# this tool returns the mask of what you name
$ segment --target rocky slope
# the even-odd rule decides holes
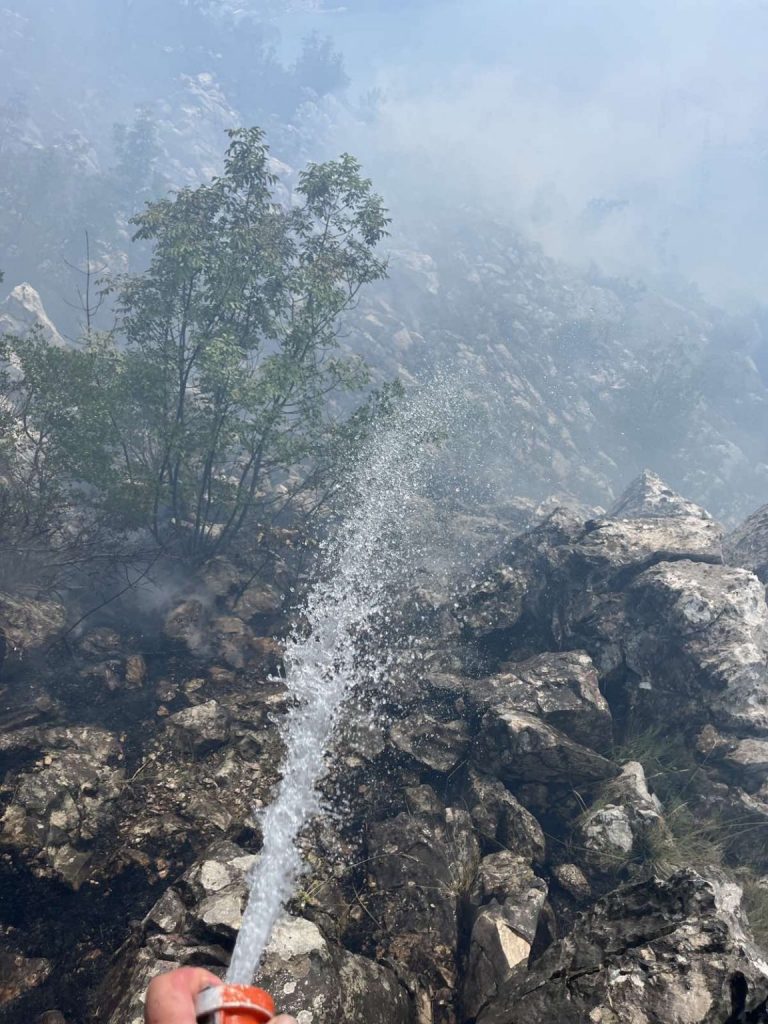
[[[325,786],[340,810],[323,816],[302,839],[309,870],[270,947],[260,979],[302,1023],[503,1024],[535,1020],[729,1023],[765,1020],[768,995],[768,860],[764,849],[768,820],[768,612],[763,584],[751,570],[763,565],[764,536],[748,524],[723,547],[723,530],[706,512],[644,473],[608,513],[589,517],[572,507],[531,513],[527,530],[498,519],[498,552],[447,601],[424,587],[402,598],[402,623],[414,638],[409,658],[396,667],[373,723],[354,709],[331,758]],[[289,699],[275,672],[285,620],[279,588],[256,582],[238,599],[235,567],[219,560],[153,634],[94,624],[65,649],[51,644],[62,627],[62,608],[4,594],[1,608],[7,647],[2,683],[0,917],[3,939],[0,1020],[29,1020],[56,1007],[68,1023],[138,1024],[147,980],[175,964],[202,964],[221,971],[228,961],[261,840],[258,807],[268,801],[279,770],[281,743],[277,726]]]
[[[478,211],[439,211],[428,226],[411,214],[396,214],[390,279],[366,297],[350,341],[381,374],[420,375],[443,363],[461,376],[478,409],[486,412],[480,461],[490,486],[540,499],[551,493],[568,493],[578,500],[604,503],[606,494],[617,496],[627,479],[650,464],[674,485],[729,523],[743,518],[763,501],[768,477],[768,385],[760,368],[764,343],[758,323],[714,308],[695,295],[580,271],[551,259],[507,227],[489,222]]]

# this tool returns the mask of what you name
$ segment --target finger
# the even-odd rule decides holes
[[[195,998],[205,987],[222,984],[220,980],[210,972],[201,968],[181,968],[154,978],[148,987],[145,1007],[145,1024],[195,1024]]]
[[[297,1024],[296,1019],[288,1015],[283,1014],[272,1019],[269,1024]]]

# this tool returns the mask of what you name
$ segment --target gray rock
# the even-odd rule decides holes
[[[184,602],[172,609],[166,617],[164,625],[164,633],[170,639],[184,645],[191,653],[196,654],[202,653],[206,648],[208,641],[208,613],[203,603],[197,599],[192,599]]]
[[[525,600],[530,588],[529,576],[524,570],[505,564],[480,582],[472,585],[471,589],[459,597],[456,603],[456,614],[464,630],[475,637],[482,638],[500,631],[507,631],[517,626],[525,610]]]
[[[646,689],[648,708],[665,723],[672,716],[693,728],[711,722],[723,729],[737,732],[768,732],[768,612],[761,582],[746,570],[682,561],[657,565],[641,574],[629,587],[627,595],[628,618],[624,643],[626,662]]]
[[[336,1024],[340,1021],[367,1022],[374,1024],[409,1024],[413,1019],[412,1003],[406,990],[392,971],[383,966],[329,944],[316,924],[301,918],[283,917],[276,926],[259,973],[259,982],[272,993],[280,1012],[293,1013],[301,1024]]]
[[[647,846],[648,837],[654,832],[660,840],[667,835],[659,801],[648,790],[642,765],[637,762],[630,762],[623,766],[620,776],[603,786],[598,795],[595,809],[589,810],[580,821],[575,833],[576,848],[581,852],[584,864],[592,871],[609,875],[617,873],[631,863],[635,855],[642,856]]]
[[[545,784],[556,783],[576,786],[582,783],[595,783],[612,777],[618,772],[614,764],[594,751],[574,742],[562,733],[533,715],[508,708],[487,712],[481,723],[473,758],[478,767],[499,776],[503,781],[512,785],[528,782]]]
[[[2,592],[0,596],[0,635],[4,637],[6,645],[6,656],[14,654],[21,658],[25,653],[41,648],[55,638],[63,628],[66,620],[66,611],[61,603],[50,600],[37,600]]]
[[[658,475],[646,469],[632,482],[610,509],[608,514],[611,518],[622,519],[641,519],[696,518],[710,520],[711,516],[704,509],[673,491]]]
[[[149,932],[156,930],[166,934],[180,933],[184,929],[187,919],[187,909],[179,893],[174,889],[168,889],[151,909],[146,916],[143,923],[145,929]]]
[[[97,991],[94,1000],[98,1019],[109,1024],[145,1024],[144,1007],[147,987],[152,979],[179,966],[182,961],[161,957],[148,948],[142,948],[135,952],[126,950],[109,971]],[[210,968],[210,963],[200,964]]]
[[[482,1007],[492,999],[517,965],[527,961],[536,932],[540,913],[547,895],[547,887],[544,881],[536,877],[526,861],[507,852],[503,851],[483,858],[469,899],[477,908],[472,929],[462,1001],[464,1019],[474,1019]]]
[[[479,860],[479,846],[467,811],[448,808],[439,815],[424,817],[404,812],[391,820],[370,824],[367,845],[368,885],[371,913],[381,926],[377,934],[379,959],[385,958],[397,964],[407,975],[417,977],[432,1000],[441,1001],[441,991],[455,987],[460,907],[472,883]]]
[[[469,895],[469,903],[477,909],[491,903],[509,903],[508,919],[517,933],[532,943],[535,936],[539,914],[547,893],[546,883],[537,877],[526,860],[507,851],[500,852],[483,857]]]
[[[405,719],[395,723],[390,730],[390,739],[395,748],[408,755],[423,767],[442,772],[450,772],[466,758],[470,737],[467,724],[460,720],[443,722],[424,712],[416,711]]]
[[[220,841],[209,847],[204,856],[187,871],[177,885],[178,892],[185,898],[186,908],[185,918],[188,933],[200,940],[234,940],[239,929],[248,893],[248,875],[259,859],[229,841]],[[167,915],[168,909],[156,907],[152,913]],[[178,913],[177,907],[171,907],[171,914]]]
[[[546,844],[544,834],[536,818],[526,809],[519,802],[499,780],[470,767],[464,792],[464,800],[475,828],[481,837],[495,847],[500,846],[533,863],[543,864],[546,854]]]
[[[768,505],[764,505],[747,518],[745,522],[726,537],[724,548],[727,563],[754,572],[763,583],[768,583]]]
[[[39,293],[29,283],[21,283],[12,290],[4,302],[0,303],[0,334],[18,335],[24,337],[29,335],[34,331],[39,331],[48,344],[57,347],[65,347],[64,340],[46,313]]]
[[[209,642],[213,644],[217,655],[227,666],[233,669],[243,669],[249,660],[252,637],[251,631],[242,618],[235,616],[220,616],[212,621],[210,625]]]
[[[543,654],[522,662],[510,664],[509,671],[490,680],[500,702],[539,717],[552,725],[580,744],[599,750],[607,749],[612,739],[612,720],[608,704],[600,691],[597,673],[590,657],[585,652],[575,651],[558,654]]]
[[[691,871],[683,871],[666,881],[654,879],[621,888],[600,899],[589,912],[578,917],[572,932],[549,948],[529,971],[519,966],[478,1017],[478,1024],[528,1024],[532,1021],[593,1022],[612,1024],[628,1021],[685,1024],[720,1024],[727,1020],[746,1019],[740,1014],[758,1008],[768,996],[768,967],[749,938],[739,909],[740,889],[720,877],[704,878]]]
[[[768,739],[757,739],[751,738],[738,741],[725,755],[724,763],[733,779],[749,791],[756,791],[765,785],[768,780]]]
[[[653,563],[687,558],[692,560],[713,563],[722,563],[722,527],[711,519],[698,516],[673,516],[668,518],[608,519],[591,521],[586,525],[583,535],[572,548],[570,556],[574,563],[573,572],[575,576],[587,573],[594,579],[610,578],[629,571],[636,572]]]
[[[233,611],[239,616],[247,620],[259,615],[279,615],[284,609],[284,600],[277,588],[266,583],[256,583],[252,584],[243,591],[233,604]]]
[[[86,633],[78,640],[77,645],[79,652],[87,657],[98,661],[119,656],[123,647],[123,640],[120,634],[113,629],[103,628],[93,629]]]
[[[77,889],[87,873],[95,843],[112,821],[115,802],[120,794],[123,775],[119,745],[112,735],[96,727],[84,726],[70,729],[29,730],[31,740],[38,743],[44,756],[30,769],[20,773],[12,779],[12,796],[2,818],[2,838],[4,843],[17,849],[30,859],[30,869],[38,876],[53,875]]]
[[[222,556],[217,556],[209,560],[200,573],[200,580],[212,596],[220,598],[225,597],[238,587],[243,581],[242,575],[236,565],[228,559]]]
[[[223,745],[230,736],[230,720],[228,712],[212,699],[204,703],[187,708],[172,715],[167,719],[166,726],[169,735],[174,743],[183,751],[192,754],[203,754]]]
[[[592,894],[592,889],[589,882],[581,869],[575,864],[567,863],[553,867],[552,876],[565,892],[575,900],[581,902],[588,900]]]
[[[8,951],[0,951],[0,1006],[7,1008],[26,993],[43,983],[50,975],[53,969],[53,965],[50,960],[42,958],[30,958]]]
[[[496,998],[500,987],[509,979],[515,966],[527,963],[531,949],[531,942],[518,933],[514,925],[514,916],[507,905],[494,904],[479,910],[472,929],[462,1002],[462,1020],[474,1020],[485,1005]]]

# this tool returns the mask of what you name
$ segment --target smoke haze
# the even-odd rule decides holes
[[[709,297],[721,302],[765,298],[768,267],[764,243],[768,212],[765,190],[768,89],[762,69],[768,32],[768,6],[755,0],[620,4],[590,0],[574,3],[481,0],[477,3],[428,3],[412,5],[363,5],[335,11],[285,14],[279,22],[285,35],[315,30],[331,32],[344,54],[354,83],[378,90],[377,118],[365,130],[347,125],[344,141],[364,152],[379,179],[383,174],[395,195],[481,205],[513,220],[554,255],[581,262],[595,260],[610,273],[675,275],[693,279]]]

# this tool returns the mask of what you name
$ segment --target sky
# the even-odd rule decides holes
[[[351,120],[334,141],[359,151],[380,179],[420,202],[429,195],[448,203],[478,202],[523,226],[554,255],[578,262],[598,261],[609,272],[626,275],[660,273],[690,277],[713,299],[737,304],[754,296],[768,300],[768,73],[768,3],[758,0],[460,0],[334,4],[297,4],[277,17],[286,48],[308,30],[329,33],[342,51],[356,92],[377,89],[380,117],[364,131]]]

